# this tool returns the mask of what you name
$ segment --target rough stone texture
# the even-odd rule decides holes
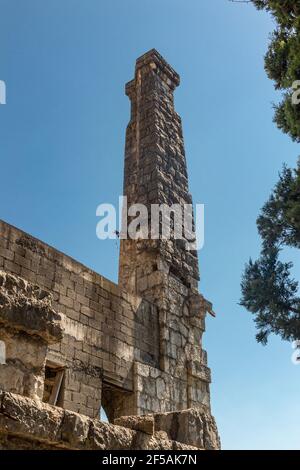
[[[141,416],[124,416],[115,420],[114,424],[128,428],[134,430],[143,432],[147,434],[152,435],[154,434],[154,420],[153,415],[145,415]]]
[[[166,204],[170,206],[174,204],[191,204],[192,199],[188,189],[188,180],[181,120],[174,108],[174,99],[173,92],[179,84],[179,76],[156,50],[151,50],[137,60],[134,80],[126,84],[126,93],[131,101],[131,119],[127,128],[125,154],[124,194],[128,197],[128,206],[137,203],[145,204],[150,211],[151,204]],[[142,292],[143,296],[152,296],[152,285],[161,284],[160,272],[170,272],[184,284],[196,286],[199,278],[197,252],[186,250],[185,240],[165,240],[161,238],[157,240],[123,240],[121,247],[120,272],[120,284],[134,292]]]
[[[147,434],[151,435],[159,433],[165,433],[169,439],[201,449],[214,450],[220,449],[220,441],[215,421],[207,407],[203,406],[203,408],[189,409],[178,412],[174,412],[157,414],[140,416],[128,416],[117,419],[114,424],[120,425],[133,430],[141,431]]]
[[[28,335],[35,336],[39,336],[44,342],[49,344],[58,342],[63,338],[62,315],[56,312],[52,307],[53,296],[38,286],[31,283],[19,277],[0,270],[0,323],[2,327],[8,327],[16,331],[25,331]]]
[[[197,252],[186,248],[189,233],[183,240],[178,240],[171,236],[171,240],[165,240],[161,232],[157,240],[121,239],[119,284],[134,295],[140,295],[157,306],[160,336],[159,341],[160,354],[158,367],[152,364],[136,364],[135,372],[139,414],[161,411],[166,412],[204,405],[210,406],[209,384],[211,380],[207,362],[206,352],[202,350],[202,335],[205,329],[205,316],[208,311],[212,311],[212,305],[199,294],[197,289],[199,277]],[[133,204],[143,203],[151,214],[151,204],[166,204],[169,208],[174,204],[184,205],[193,203],[188,188],[188,181],[181,120],[175,110],[173,92],[179,84],[179,76],[166,62],[156,50],[151,50],[136,61],[135,79],[126,85],[126,93],[131,101],[131,118],[126,132],[124,193],[127,197],[128,207]],[[150,230],[150,217],[147,223]],[[128,227],[131,219],[127,218]]]
[[[15,275],[11,275],[0,270],[0,341],[5,344],[5,364],[0,365],[0,388],[34,398],[42,398],[44,386],[44,368],[49,344],[60,342],[63,336],[62,321],[62,315],[56,312],[52,307],[52,296],[47,292]]]
[[[94,420],[85,416],[11,393],[0,392],[0,450],[23,449],[64,449],[103,450],[117,450],[156,449],[185,450],[197,448],[170,440],[165,432],[153,432],[151,436],[142,432],[138,432],[127,428]]]
[[[159,367],[159,329],[157,308],[146,300],[123,291],[115,284],[53,248],[0,220],[0,269],[32,284],[37,285],[53,297],[52,308],[62,316],[63,339],[59,343],[49,345],[47,359],[66,368],[64,386],[63,407],[93,417],[98,417],[101,404],[101,390],[104,389],[104,398],[108,403],[106,409],[113,419],[126,414],[137,414],[137,407],[134,386],[133,370],[135,361]],[[0,332],[4,332],[4,328],[0,328]]]
[[[211,411],[204,406],[201,408],[189,409],[178,412],[159,414],[154,414],[154,427],[155,431],[165,431],[169,439],[171,439],[200,448],[208,450],[213,450],[220,449],[221,446],[216,424],[214,419],[209,412]]]
[[[206,312],[212,312],[212,305],[198,291],[199,278],[197,252],[185,249],[187,240],[165,239],[161,236],[156,240],[121,240],[119,281],[117,285],[53,248],[0,220],[0,338],[7,350],[7,363],[0,366],[0,389],[36,399],[36,403],[14,395],[3,394],[2,403],[2,447],[26,447],[28,441],[32,447],[105,448],[181,448],[190,444],[200,448],[219,448],[219,440],[210,409],[210,370],[207,366],[207,355],[202,346]],[[134,80],[126,84],[126,92],[131,101],[131,117],[126,136],[124,190],[129,203],[144,203],[149,209],[152,204],[190,204],[192,200],[189,191],[181,121],[174,108],[173,90],[179,85],[179,76],[156,51],[152,50],[137,60]],[[41,403],[45,378],[45,361],[65,370],[59,404],[64,408],[54,408]],[[161,429],[150,435],[150,419],[131,420],[132,430],[102,423],[97,419],[102,405],[110,421],[126,416],[160,413]],[[181,441],[168,437],[177,425]],[[33,426],[41,427],[38,438]],[[191,408],[200,410],[179,412]],[[190,437],[184,441],[184,432]]]

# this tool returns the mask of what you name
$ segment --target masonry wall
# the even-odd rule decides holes
[[[62,342],[50,346],[47,358],[55,363],[66,367],[64,390],[63,407],[93,417],[98,417],[101,404],[101,390],[103,389],[109,398],[102,397],[113,410],[113,418],[126,414],[135,414],[137,410],[136,396],[134,392],[133,367],[134,361],[139,361],[157,368],[159,364],[159,337],[157,308],[138,297],[127,294],[116,285],[67,256],[0,220],[0,269],[17,275],[44,289],[53,295],[53,309],[66,315],[63,324],[65,331]]]
[[[135,79],[127,83],[125,90],[131,102],[131,118],[126,131],[124,178],[124,194],[127,198],[129,206],[133,204],[144,204],[148,210],[149,231],[153,222],[150,218],[151,206],[164,204],[169,208],[175,204],[181,207],[192,204],[192,198],[189,192],[187,168],[181,119],[175,110],[174,101],[174,91],[180,81],[179,75],[175,71],[156,50],[151,50],[136,60]],[[197,250],[187,248],[187,242],[195,239],[186,223],[182,239],[175,239],[172,235],[166,240],[158,230],[157,238],[135,240],[128,237],[121,241],[119,283],[131,291],[152,300],[151,286],[147,285],[148,275],[165,269],[178,278],[181,283],[196,288],[199,278]],[[166,213],[161,215],[161,219],[174,229],[176,225],[183,230],[183,222]],[[169,295],[161,289],[161,299]],[[128,226],[132,220],[128,217]]]
[[[141,296],[156,305],[159,311],[160,341],[160,357],[159,372],[149,365],[136,368],[141,371],[138,386],[139,401],[141,412],[150,412],[154,406],[159,406],[159,411],[181,410],[190,406],[210,405],[210,371],[207,366],[207,357],[202,348],[202,336],[205,329],[205,315],[212,307],[198,291],[199,273],[197,251],[195,251],[195,236],[192,232],[194,218],[191,212],[189,216],[190,227],[183,223],[183,218],[170,214],[167,209],[157,221],[157,238],[140,237],[132,238],[128,236],[120,241],[120,256],[119,283],[128,291]],[[124,184],[124,193],[129,207],[133,204],[144,204],[148,210],[148,214],[143,214],[143,221],[147,222],[149,233],[155,224],[150,210],[158,206],[170,209],[176,204],[182,210],[192,203],[192,198],[189,192],[186,160],[181,119],[174,107],[174,92],[180,81],[179,75],[156,50],[152,49],[136,60],[134,79],[126,84],[125,91],[131,102],[131,116],[126,132]],[[123,231],[130,225],[133,219],[124,212],[123,217]],[[164,221],[171,228],[169,237],[165,237],[162,231]],[[183,229],[181,239],[177,238],[175,228]]]
[[[2,389],[6,393],[0,404],[4,426],[0,427],[0,447],[23,446],[22,440],[38,440],[36,435],[20,432],[12,427],[8,433],[6,425],[7,409],[15,416],[15,408],[20,410],[20,423],[28,410],[36,408],[40,420],[43,400],[59,406],[49,411],[49,421],[57,414],[57,422],[67,423],[70,411],[83,415],[71,415],[72,425],[66,442],[59,428],[57,436],[48,436],[49,428],[41,445],[81,447],[80,443],[71,443],[74,428],[78,419],[83,423],[87,434],[85,445],[90,449],[90,431],[97,430],[96,435],[106,448],[121,445],[123,430],[118,441],[104,443],[102,432],[105,436],[118,434],[116,427],[98,425],[100,407],[103,406],[111,423],[121,418],[123,425],[135,431],[145,432],[149,418],[158,430],[169,433],[168,442],[161,443],[152,433],[148,443],[142,437],[136,448],[148,448],[174,446],[173,440],[195,445],[199,448],[219,448],[219,441],[215,424],[210,412],[210,370],[207,366],[207,355],[202,346],[206,313],[212,313],[212,306],[198,291],[199,270],[193,230],[194,216],[189,214],[190,226],[181,239],[177,238],[175,229],[183,226],[183,220],[168,212],[158,219],[159,233],[156,238],[124,238],[125,232],[122,226],[119,268],[119,286],[44,243],[0,220],[0,338],[7,346],[7,361],[0,364],[0,400]],[[143,215],[152,229],[151,207],[163,204],[169,209],[176,203],[181,209],[192,202],[189,190],[181,120],[175,110],[173,93],[179,82],[179,76],[154,48],[137,60],[134,79],[126,85],[126,92],[131,102],[131,118],[126,132],[124,190],[129,205],[144,203],[149,212]],[[170,237],[166,239],[160,230],[164,221],[171,225]],[[130,432],[125,448],[136,446],[134,433]],[[130,223],[132,219],[126,212],[123,221]],[[87,420],[96,417],[96,423]]]
[[[149,415],[144,418],[135,417],[121,418],[114,424],[104,423],[76,413],[45,404],[38,403],[34,400],[10,393],[0,391],[0,450],[52,450],[56,449],[73,450],[137,450],[141,449],[158,450],[185,450],[220,449],[220,442],[215,422],[205,409],[191,410],[167,414]]]
[[[139,297],[124,292],[116,285],[60,252],[0,220],[0,270],[19,276],[53,295],[52,307],[63,314],[64,335],[62,341],[49,346],[47,359],[66,368],[62,406],[67,409],[97,418],[102,403],[111,421],[123,415],[174,411],[202,405],[210,406],[209,394],[210,372],[207,366],[206,352],[201,349],[201,338],[204,328],[205,306],[197,309],[197,313],[193,318],[191,306],[183,315],[183,309],[172,307],[169,300],[159,312],[157,307]],[[166,276],[168,283],[175,283],[173,296],[175,305],[177,281]]]
[[[198,291],[199,274],[197,252],[187,245],[191,232],[178,240],[173,233],[170,239],[165,239],[160,232],[158,239],[133,239],[121,237],[119,286],[111,282],[65,255],[4,222],[0,222],[0,272],[14,274],[16,285],[22,285],[22,278],[31,283],[30,289],[40,289],[51,295],[51,307],[54,313],[60,313],[64,330],[63,340],[42,349],[48,361],[65,369],[62,397],[58,403],[65,408],[93,418],[98,417],[101,403],[111,421],[123,415],[135,415],[170,412],[192,408],[200,409],[204,404],[210,413],[210,370],[207,366],[207,356],[202,346],[206,312],[212,312],[212,306]],[[144,203],[149,209],[152,204],[183,205],[192,203],[189,191],[181,121],[174,107],[174,90],[179,84],[179,76],[155,49],[137,59],[134,80],[126,84],[126,92],[131,101],[131,118],[126,132],[124,190],[129,203]],[[23,367],[23,357],[17,357],[19,342],[14,339],[15,348],[14,359],[19,361],[18,371]],[[6,391],[28,395],[25,387]],[[39,381],[44,372],[45,364],[40,361],[38,373]],[[126,213],[124,221],[131,222]],[[26,301],[22,312],[26,315]],[[0,275],[0,293],[3,288]],[[41,396],[39,383],[37,397]],[[28,375],[27,363],[24,375]]]

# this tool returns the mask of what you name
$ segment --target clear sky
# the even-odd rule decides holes
[[[0,78],[7,84],[7,104],[0,107],[1,180],[0,191],[0,218],[32,234],[113,280],[117,281],[118,249],[116,241],[101,241],[96,238],[96,206],[102,202],[116,203],[122,191],[125,128],[129,119],[129,100],[124,94],[124,83],[133,78],[135,59],[154,46],[181,75],[181,85],[176,92],[176,108],[183,121],[191,191],[195,202],[206,204],[205,247],[200,253],[201,282],[200,289],[213,303],[218,318],[208,318],[205,343],[212,372],[212,407],[225,449],[299,449],[300,399],[300,368],[291,363],[292,346],[273,337],[266,348],[256,343],[251,315],[239,306],[241,273],[249,256],[256,257],[261,247],[254,220],[269,194],[283,162],[295,167],[299,149],[272,124],[272,103],[280,99],[264,72],[263,57],[273,25],[270,17],[246,4],[237,4],[222,0],[0,0]],[[290,251],[288,257],[296,263],[294,273],[300,279],[299,252]]]

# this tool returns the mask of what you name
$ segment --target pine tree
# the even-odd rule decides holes
[[[300,339],[300,299],[298,295],[298,283],[290,277],[290,272],[293,263],[282,263],[279,259],[280,250],[285,246],[300,248],[300,160],[297,169],[293,171],[285,167],[282,172],[273,192],[262,210],[257,222],[259,232],[263,242],[262,252],[260,258],[254,262],[250,259],[249,263],[246,265],[241,284],[242,294],[241,304],[254,315],[258,333],[256,337],[259,342],[266,344],[270,333],[279,334],[284,340],[295,340]]]
[[[255,322],[258,330],[257,340],[266,345],[269,334],[274,333],[286,340],[300,340],[300,299],[298,295],[298,282],[291,278],[292,263],[282,263],[279,258],[281,250],[287,247],[300,248],[300,159],[295,170],[284,167],[277,183],[269,199],[262,209],[261,213],[257,220],[258,230],[262,240],[262,249],[260,258],[254,262],[250,259],[245,268],[241,285],[242,295],[241,304],[255,316]],[[271,13],[276,23],[276,28],[272,35],[265,61],[265,69],[269,78],[274,81],[275,88],[283,92],[281,103],[275,106],[275,113],[274,120],[279,128],[295,141],[300,143],[300,104],[292,99],[294,93],[300,79],[300,0],[250,0],[259,9],[264,9]]]

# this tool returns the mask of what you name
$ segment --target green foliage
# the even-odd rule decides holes
[[[255,321],[258,331],[257,340],[263,344],[267,343],[268,338],[271,333],[279,335],[286,340],[300,340],[300,299],[298,293],[298,283],[289,275],[293,263],[282,263],[279,259],[280,251],[285,247],[300,248],[300,159],[295,170],[284,167],[277,183],[269,199],[264,206],[257,220],[257,225],[262,241],[262,250],[260,258],[254,262],[250,259],[245,268],[241,285],[242,295],[241,304],[255,316]],[[277,26],[270,39],[268,51],[265,57],[265,69],[269,78],[274,81],[275,88],[283,91],[282,102],[275,106],[275,113],[274,120],[279,128],[295,141],[300,142],[300,104],[293,103],[292,96],[294,82],[300,80],[300,0],[250,0],[259,9],[263,9],[271,13]]]
[[[256,336],[258,343],[267,344],[268,336],[272,333],[279,334],[284,340],[294,340],[300,338],[300,299],[297,295],[298,283],[290,278],[291,263],[283,263],[278,260],[279,249],[275,247],[269,247],[263,251],[261,257],[255,262],[250,261],[246,266],[241,285],[242,291],[242,299],[241,304],[255,316],[255,321],[258,331]]]
[[[292,98],[290,93],[285,95],[283,101],[279,105],[275,106],[275,113],[274,120],[279,128],[285,133],[289,134],[293,141],[300,142],[300,105],[292,105]]]
[[[252,0],[252,3],[259,9],[264,9],[272,14],[277,22],[284,27],[291,29],[295,20],[299,17],[300,13],[300,4],[299,0]]]
[[[296,169],[292,170],[284,167],[279,179],[269,199],[263,208],[257,220],[258,229],[263,241],[263,248],[260,258],[254,262],[250,259],[249,263],[246,265],[241,284],[242,295],[241,304],[255,316],[255,321],[258,331],[257,340],[263,344],[267,344],[268,336],[272,333],[279,334],[284,340],[293,340],[300,339],[300,299],[297,293],[299,284],[289,276],[292,263],[283,263],[278,259],[281,248],[285,246],[300,248],[300,160]]]
[[[257,220],[258,229],[263,241],[265,249],[269,246],[287,246],[300,248],[300,159],[296,170],[292,170],[284,166],[283,170],[275,187],[269,199],[262,209],[261,214]]]
[[[279,128],[284,132],[290,135],[293,140],[300,142],[300,105],[293,104],[291,100],[293,83],[300,79],[300,0],[251,0],[258,9],[264,9],[272,14],[277,24],[276,30],[272,34],[269,46],[268,51],[265,57],[265,68],[269,78],[273,80],[276,88],[284,91],[283,100],[276,108],[274,120]]]

